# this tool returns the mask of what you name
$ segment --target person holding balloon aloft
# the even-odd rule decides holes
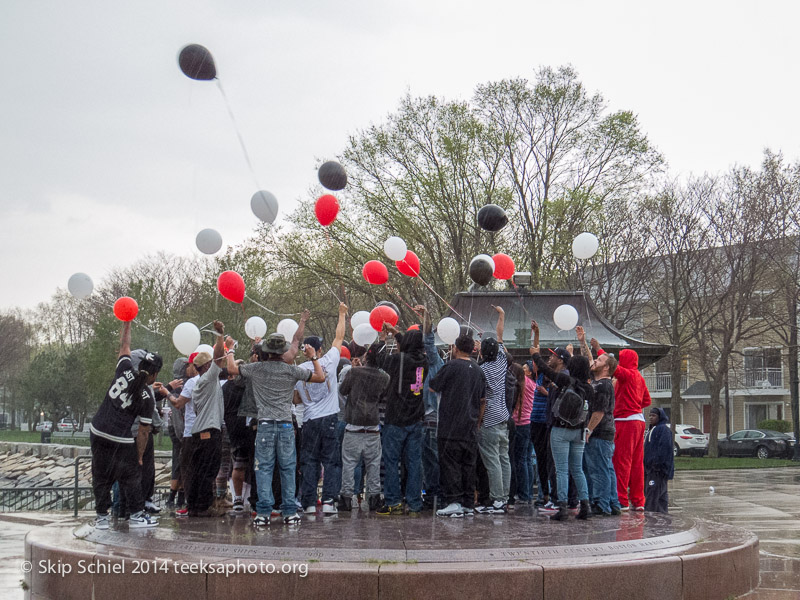
[[[327,378],[315,356],[311,360],[312,369],[305,369],[285,363],[282,357],[289,349],[284,336],[276,332],[255,346],[259,361],[239,365],[234,358],[234,350],[229,350],[227,354],[228,374],[240,375],[250,387],[258,419],[258,427],[255,438],[254,459],[256,483],[258,494],[256,506],[257,515],[253,522],[256,527],[269,525],[274,499],[272,487],[274,470],[277,464],[280,473],[282,498],[281,510],[284,524],[294,525],[300,522],[295,503],[295,482],[296,458],[295,436],[291,408],[295,384],[299,381],[322,383]]]
[[[341,472],[336,431],[338,421],[339,401],[337,372],[345,333],[346,315],[348,308],[344,303],[340,303],[338,320],[334,339],[330,349],[321,356],[321,339],[316,337],[305,338],[303,351],[309,362],[301,364],[300,368],[312,370],[312,365],[319,365],[325,373],[325,379],[322,383],[297,382],[294,395],[294,404],[304,404],[302,431],[301,460],[302,483],[301,488],[301,503],[306,514],[316,513],[317,489],[321,467],[324,467],[322,497],[322,514],[337,514],[335,499],[341,488]]]
[[[400,478],[400,466],[402,460],[407,474],[405,492],[409,515],[418,516],[423,507],[422,492],[422,461],[423,421],[425,413],[423,398],[424,385],[429,367],[425,351],[422,332],[418,329],[396,334],[398,353],[384,356],[380,367],[390,375],[390,382],[386,398],[385,424],[382,436],[382,446],[385,469],[384,486],[384,504],[376,513],[385,516],[403,514],[403,497]]]
[[[97,515],[94,524],[97,529],[109,529],[108,509],[111,505],[111,488],[116,480],[124,492],[127,504],[123,512],[130,512],[129,527],[134,529],[158,526],[158,520],[144,512],[144,500],[141,487],[141,464],[149,436],[155,401],[149,385],[153,384],[158,373],[157,363],[148,356],[140,362],[138,371],[134,371],[131,359],[131,316],[122,327],[119,353],[114,379],[90,426],[90,442],[92,450],[92,481]],[[136,438],[132,437],[131,427],[138,416],[139,426]]]
[[[508,363],[503,343],[505,312],[500,306],[492,306],[499,316],[496,328],[496,338],[486,337],[481,342],[480,359],[479,363],[486,378],[487,385],[485,410],[482,421],[479,447],[481,458],[487,471],[492,504],[480,507],[477,512],[492,514],[506,513],[510,486],[511,466],[509,455],[509,442],[508,421],[510,416],[506,400],[506,378]]]

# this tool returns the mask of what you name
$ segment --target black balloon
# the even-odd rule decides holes
[[[183,48],[179,55],[179,65],[182,71],[187,77],[197,80],[213,80],[216,76],[216,69],[213,57],[209,51],[204,47],[198,44],[190,44]]]
[[[393,310],[395,311],[395,312],[398,316],[399,317],[401,313],[400,312],[399,308],[393,303],[389,301],[381,301],[376,304],[376,308],[379,306],[387,306]]]
[[[318,177],[321,184],[328,190],[337,191],[344,189],[347,183],[347,175],[343,166],[339,163],[335,161],[327,161],[318,169]]]
[[[478,255],[471,262],[469,268],[469,274],[472,280],[477,284],[481,286],[486,286],[492,281],[494,270],[493,265],[487,260]]]
[[[500,231],[508,222],[508,218],[503,208],[494,204],[487,204],[480,209],[477,215],[479,226],[485,230],[492,232]]]

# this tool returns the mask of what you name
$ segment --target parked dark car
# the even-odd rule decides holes
[[[762,459],[773,457],[791,458],[795,441],[791,435],[770,430],[758,429],[736,431],[727,438],[718,442],[719,456],[752,456]]]

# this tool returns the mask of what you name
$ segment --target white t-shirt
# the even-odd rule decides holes
[[[179,395],[191,399],[185,406],[184,417],[184,426],[183,437],[191,437],[192,433],[192,429],[196,418],[196,414],[193,401],[191,400],[193,392],[195,386],[200,376],[195,376],[186,381]]]
[[[322,358],[318,359],[321,369],[326,373],[326,381],[322,383],[314,383],[298,382],[295,388],[298,392],[304,405],[303,418],[304,423],[311,420],[339,413],[338,382],[336,376],[336,372],[340,358],[340,351],[333,346]],[[298,366],[309,371],[314,371],[312,362],[308,361]]]

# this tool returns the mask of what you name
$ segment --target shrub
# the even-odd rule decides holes
[[[764,420],[758,424],[758,429],[764,429],[776,431],[783,433],[787,433],[792,432],[792,423],[787,420]]]

